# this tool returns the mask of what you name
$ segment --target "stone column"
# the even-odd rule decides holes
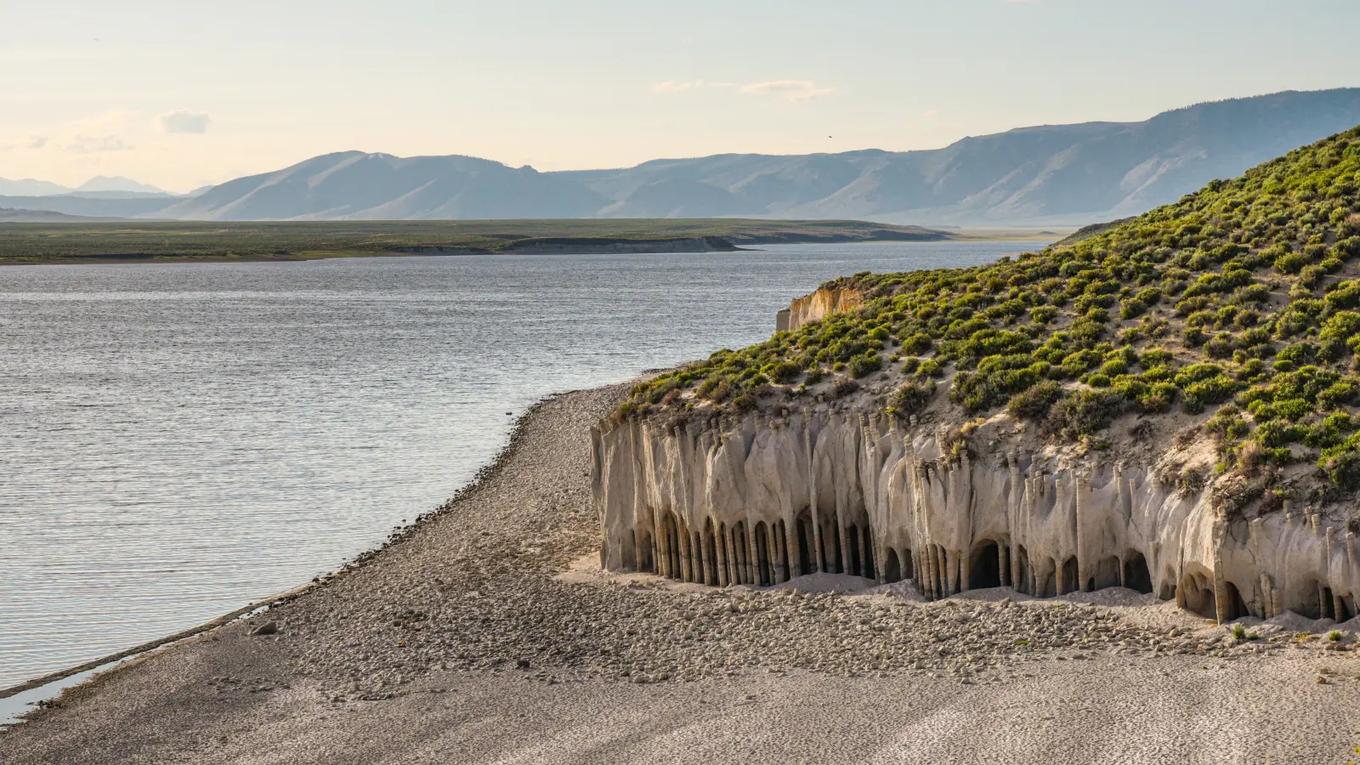
[[[689,533],[686,526],[682,522],[677,525],[678,548],[679,556],[679,568],[680,580],[688,582],[693,581],[692,574],[692,552],[690,548]]]
[[[959,592],[960,570],[959,561],[959,557],[957,553],[946,549],[943,551],[945,562],[947,575],[946,590],[945,595],[948,596]]]
[[[1010,575],[1011,579],[1011,586],[1018,590],[1022,590],[1029,583],[1020,582],[1020,562],[1018,552],[1014,545],[1008,546]]]
[[[759,585],[759,558],[756,543],[756,538],[757,532],[755,527],[749,524],[749,520],[746,528],[747,578],[747,582],[753,585]]]
[[[1087,560],[1085,524],[1089,513],[1088,484],[1083,480],[1084,476],[1077,476],[1073,482],[1074,488],[1074,509],[1076,536],[1077,582],[1071,587],[1071,591],[1089,591],[1089,577],[1087,573]]]
[[[726,587],[730,582],[727,539],[724,527],[719,523],[714,530],[716,546],[718,585]]]
[[[735,523],[727,528],[726,540],[728,545],[729,580],[731,584],[742,584],[742,575],[740,557],[741,557],[737,539]]]
[[[1216,621],[1221,624],[1231,619],[1229,612],[1231,602],[1226,583],[1221,574],[1223,570],[1222,555],[1223,540],[1227,527],[1225,522],[1221,519],[1214,522],[1212,531],[1213,545],[1213,560],[1214,566],[1212,583],[1215,600],[1215,609]]]
[[[971,555],[965,555],[959,566],[958,577],[958,592],[965,592],[971,589]]]
[[[1354,597],[1360,600],[1360,566],[1357,562],[1356,534],[1348,530],[1345,535],[1345,549],[1348,567],[1348,591]]]
[[[804,429],[804,450],[808,468],[809,484],[809,507],[812,526],[813,559],[812,564],[815,571],[824,573],[827,569],[825,564],[820,513],[818,506],[817,487],[817,477],[814,456],[809,429]]]

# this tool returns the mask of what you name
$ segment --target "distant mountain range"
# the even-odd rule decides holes
[[[161,196],[173,196],[163,190],[122,176],[95,176],[79,186],[73,188],[46,181],[31,179],[19,179],[15,180],[0,178],[0,195],[10,197],[72,195],[96,195],[106,198],[120,196],[136,196],[149,194]]]
[[[91,199],[88,193],[0,198],[0,206],[55,210],[66,214],[214,220],[312,220],[629,217],[715,217],[848,218],[928,224],[1003,225],[1079,224],[1132,215],[1174,200],[1213,179],[1236,176],[1249,167],[1360,123],[1360,88],[1304,92],[1294,91],[1194,105],[1131,123],[1100,122],[1021,128],[993,135],[965,138],[941,149],[903,152],[867,150],[830,154],[790,155],[725,154],[699,158],[654,160],[626,169],[547,172],[464,156],[401,157],[353,151],[322,155],[274,172],[240,178],[177,198]]]

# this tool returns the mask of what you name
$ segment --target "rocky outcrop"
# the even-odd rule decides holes
[[[806,324],[820,320],[831,314],[853,310],[863,304],[865,300],[863,293],[854,288],[837,286],[824,286],[807,295],[796,298],[792,301],[789,308],[780,310],[776,316],[776,331],[793,331]]]
[[[1028,453],[1008,450],[1002,441],[970,451],[957,448],[957,436],[905,424],[888,416],[823,405],[784,416],[753,413],[734,419],[668,424],[659,418],[632,418],[595,429],[593,491],[603,530],[602,564],[609,569],[651,571],[671,578],[714,585],[771,584],[813,572],[849,573],[884,582],[913,578],[924,595],[938,598],[969,589],[1002,585],[1042,597],[1119,585],[1154,594],[1221,622],[1246,615],[1271,617],[1287,609],[1312,617],[1351,618],[1360,592],[1360,564],[1355,533],[1314,514],[1285,509],[1252,519],[1236,518],[1214,507],[1214,482],[1189,490],[1164,481],[1158,467],[1121,464],[1113,457],[1065,456],[1051,450]],[[986,429],[974,434],[973,444],[987,443]]]

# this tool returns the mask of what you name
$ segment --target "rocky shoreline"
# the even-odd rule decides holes
[[[924,604],[909,583],[876,587],[866,580],[813,575],[773,588],[713,588],[598,570],[600,530],[591,500],[589,428],[623,399],[627,385],[554,396],[524,415],[504,452],[449,503],[354,562],[251,618],[226,624],[140,657],[73,690],[0,737],[0,761],[7,763],[160,762],[611,762],[712,757],[750,761],[831,760],[966,762],[1107,762],[1340,761],[1360,739],[1360,655],[1349,632],[1332,641],[1299,620],[1244,621],[1239,634],[1122,588],[1040,601],[998,587]]]

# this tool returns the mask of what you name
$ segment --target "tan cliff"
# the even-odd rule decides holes
[[[819,321],[829,315],[853,310],[863,304],[865,300],[864,296],[858,289],[838,286],[834,284],[822,287],[809,294],[794,299],[788,308],[780,310],[776,315],[776,331],[793,331],[812,322]]]
[[[813,572],[849,573],[884,583],[911,578],[928,598],[984,587],[1007,586],[1041,597],[1119,585],[1154,594],[1221,622],[1248,615],[1268,618],[1286,610],[1341,621],[1355,616],[1360,587],[1357,534],[1317,513],[1284,510],[1247,520],[1215,508],[1215,481],[1191,489],[1169,478],[1186,458],[1169,447],[1163,465],[1106,455],[1073,455],[1006,444],[1007,415],[999,415],[971,434],[962,450],[956,434],[833,403],[779,414],[753,412],[737,418],[694,419],[678,424],[654,417],[608,421],[594,431],[594,497],[603,531],[602,563],[607,569],[651,571],[674,579],[717,585],[768,585]]]

